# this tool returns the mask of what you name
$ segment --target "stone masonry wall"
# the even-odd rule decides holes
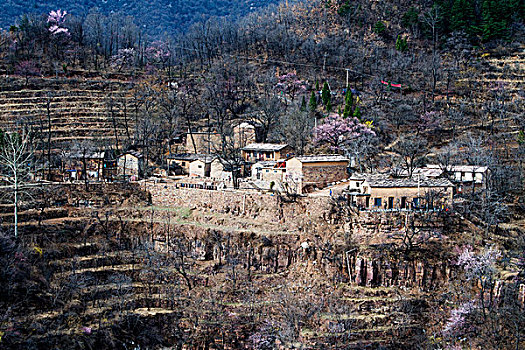
[[[248,218],[261,223],[271,223],[277,226],[283,225],[283,229],[288,231],[301,230],[307,225],[314,226],[324,225],[332,219],[330,197],[299,197],[296,202],[288,202],[279,196],[265,193],[228,190],[208,190],[185,188],[177,188],[173,185],[160,183],[156,184],[146,183],[146,190],[151,193],[153,205],[171,207],[183,207],[196,210],[207,211],[211,213],[227,213],[234,217]]]
[[[243,264],[263,272],[275,272],[290,268],[299,263],[313,271],[361,285],[374,287],[396,285],[426,289],[446,283],[451,275],[449,263],[438,256],[406,259],[402,254],[386,254],[380,243],[393,242],[405,222],[405,213],[362,213],[342,220],[332,205],[330,197],[301,197],[295,202],[286,202],[277,196],[253,192],[231,191],[215,191],[196,189],[178,189],[169,184],[148,184],[147,189],[151,193],[153,204],[158,206],[183,207],[201,212],[223,214],[233,222],[224,222],[224,228],[207,228],[197,225],[180,225],[177,230],[192,240],[197,254],[204,259],[219,260],[219,255],[222,250],[212,238],[217,234],[233,236],[239,251],[239,257],[244,257]],[[236,218],[255,223],[261,223],[260,227],[283,231],[278,233],[266,231],[241,230],[234,234],[225,227],[235,223]],[[445,224],[441,217],[430,218],[435,223],[431,227],[425,224],[426,217],[414,218],[417,225],[425,228],[431,234],[440,232]],[[358,241],[360,249],[349,251],[345,240],[350,235]]]
[[[338,166],[307,166],[303,165],[303,182],[306,183],[312,182],[326,185],[327,183],[339,181],[347,178],[348,177],[346,165]]]

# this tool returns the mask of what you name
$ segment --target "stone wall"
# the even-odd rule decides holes
[[[306,163],[303,167],[303,183],[316,183],[320,184],[324,187],[327,183],[336,182],[345,179],[348,177],[346,164],[342,165],[311,166],[310,167]]]
[[[226,190],[209,190],[182,188],[177,188],[172,184],[156,184],[146,183],[145,189],[151,193],[153,206],[180,207],[212,213],[227,213],[233,218],[247,218],[261,224],[270,223],[286,231],[303,230],[307,226],[321,226],[334,219],[331,209],[329,197],[299,197],[296,202],[287,201],[287,199],[277,195],[257,192]]]
[[[219,261],[221,252],[227,251],[212,239],[218,236],[229,236],[228,242],[234,242],[240,260],[244,266],[250,266],[255,270],[263,272],[278,272],[301,265],[315,273],[321,273],[332,278],[371,287],[396,285],[426,289],[446,283],[451,274],[448,260],[438,254],[423,254],[407,257],[400,247],[400,240],[406,220],[406,213],[393,212],[385,213],[361,213],[344,218],[330,197],[299,197],[296,202],[287,202],[281,197],[255,192],[231,191],[215,191],[195,189],[178,189],[168,184],[148,184],[147,188],[152,195],[153,205],[188,208],[201,215],[193,215],[196,225],[178,225],[176,230],[190,239],[195,250],[194,254],[205,260]],[[441,234],[446,223],[445,218],[438,213],[425,213],[410,218],[422,233],[430,237]],[[349,245],[347,237],[352,237],[358,245]],[[234,233],[230,227],[238,228]]]

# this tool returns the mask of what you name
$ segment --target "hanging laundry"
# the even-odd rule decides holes
[[[388,86],[396,88],[402,88],[402,84],[399,84],[389,83],[385,81],[381,80],[381,83]]]

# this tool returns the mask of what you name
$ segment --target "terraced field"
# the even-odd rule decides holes
[[[310,282],[312,275],[323,272],[315,266],[314,257],[303,256],[285,269],[274,270],[262,267],[253,269],[249,282],[239,266],[237,288],[232,287],[231,266],[220,266],[216,256],[195,260],[196,253],[187,255],[193,287],[188,289],[176,259],[165,260],[166,254],[157,248],[151,234],[166,226],[166,222],[152,219],[144,202],[140,210],[135,210],[130,214],[135,220],[123,220],[124,207],[48,208],[40,221],[36,211],[22,211],[21,232],[29,247],[41,256],[37,259],[45,267],[43,288],[37,290],[34,299],[43,301],[28,308],[10,309],[1,327],[18,333],[24,346],[32,345],[43,348],[52,344],[74,348],[105,346],[112,340],[118,348],[130,347],[132,342],[144,344],[153,336],[163,338],[166,346],[177,344],[193,344],[192,332],[216,347],[225,349],[232,343],[250,345],[248,338],[266,318],[280,320],[292,317],[299,297],[304,294],[312,297],[311,303],[320,309],[308,322],[300,324],[298,339],[305,349],[322,349],[327,344],[353,349],[397,348],[409,344],[421,334],[424,309],[416,307],[424,296],[411,290],[400,287],[362,287],[347,283],[334,283],[321,276]],[[264,237],[287,240],[291,235],[274,231],[266,232],[263,226],[259,232],[234,232],[225,227],[223,234],[232,234],[231,240],[253,240],[254,244]],[[172,217],[173,230],[193,230],[192,217],[180,222]],[[4,227],[10,224],[10,207],[5,204],[2,208]],[[188,247],[195,247],[190,238]],[[243,259],[241,252],[236,259]]]
[[[7,128],[23,124],[29,124],[36,130],[41,132],[43,139],[47,139],[50,132],[54,149],[81,140],[89,140],[99,145],[105,143],[114,144],[116,136],[122,141],[134,133],[135,120],[131,113],[130,97],[124,83],[116,82],[109,83],[93,81],[87,82],[72,80],[62,86],[58,86],[43,79],[36,86],[22,87],[18,90],[0,92],[0,127]]]

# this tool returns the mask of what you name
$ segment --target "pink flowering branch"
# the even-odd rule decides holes
[[[68,13],[59,9],[59,10],[50,12],[47,19],[47,23],[50,25],[49,30],[49,31],[52,35],[56,35],[63,34],[69,36],[70,34],[68,29],[64,27],[63,26],[65,22],[66,17]]]
[[[151,45],[147,47],[145,51],[146,55],[150,61],[157,62],[166,62],[171,56],[171,52],[169,48],[168,43],[161,41],[154,41]]]
[[[324,119],[323,123],[313,129],[314,141],[317,145],[327,144],[335,151],[339,151],[343,149],[354,140],[366,136],[376,136],[375,132],[369,127],[361,123],[356,117],[344,118],[337,114],[333,113]]]

